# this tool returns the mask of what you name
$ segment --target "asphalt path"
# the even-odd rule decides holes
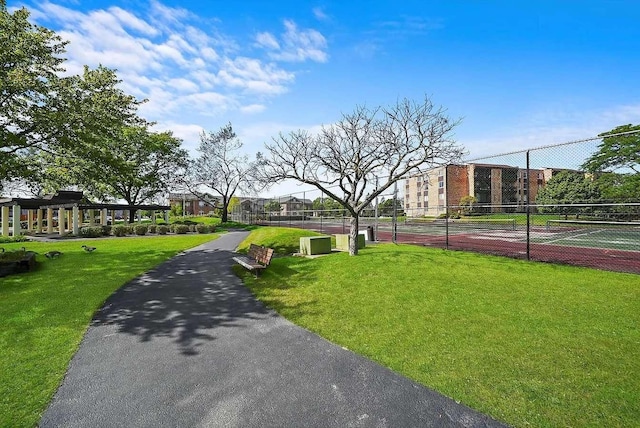
[[[246,237],[246,232],[233,232],[179,255],[124,286],[108,299],[103,308],[97,313],[68,369],[66,376],[40,423],[42,427],[398,427],[500,427],[504,425],[292,324],[258,302],[231,271],[234,248]]]

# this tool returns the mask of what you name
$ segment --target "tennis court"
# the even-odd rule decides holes
[[[531,226],[528,232],[526,225],[519,224],[513,219],[495,219],[451,220],[432,220],[428,221],[412,220],[396,223],[396,242],[407,243],[457,250],[464,250],[541,261],[570,264],[624,272],[640,273],[640,223],[573,221],[553,220],[544,225]],[[314,218],[310,220],[271,224],[302,228],[329,234],[349,233],[349,218],[320,219]],[[377,221],[377,240],[384,242],[392,242],[393,224],[389,221]],[[375,225],[375,220],[370,218],[361,218],[359,229],[364,230]]]

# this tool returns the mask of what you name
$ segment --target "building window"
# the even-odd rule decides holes
[[[419,201],[417,204],[417,208],[421,208],[422,206],[422,205]]]
[[[444,181],[439,181],[438,186],[440,188],[444,188]]]
[[[439,196],[439,200],[444,200],[444,193],[440,193]]]

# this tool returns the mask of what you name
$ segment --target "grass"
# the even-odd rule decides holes
[[[459,252],[451,252],[414,246],[384,244],[363,249],[356,258],[340,252],[315,259],[288,257],[275,259],[259,279],[237,270],[258,298],[293,322],[499,420],[518,427],[599,426],[616,427],[637,426],[640,416],[640,329],[640,291],[638,276]]]
[[[273,248],[275,253],[281,255],[290,255],[299,251],[300,247],[300,237],[320,236],[324,235],[317,232],[297,228],[279,227],[258,227],[237,247],[239,252],[247,252],[251,243],[271,248]],[[335,237],[332,237],[333,244],[335,244]]]
[[[130,280],[183,250],[216,238],[215,234],[186,235],[134,238],[94,239],[89,244],[98,248],[94,253],[86,253],[80,246],[88,241],[35,242],[8,244],[2,245],[9,251],[25,246],[29,250],[38,252],[39,267],[32,272],[0,278],[0,391],[0,426],[35,426],[64,376],[70,360],[77,349],[93,315],[109,295]],[[55,259],[46,259],[42,254],[53,250],[62,251],[63,255]]]

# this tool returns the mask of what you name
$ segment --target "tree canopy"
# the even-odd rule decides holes
[[[7,179],[26,178],[32,181],[43,177],[40,173],[41,164],[35,160],[47,154],[59,160],[64,156],[68,160],[99,157],[104,148],[102,143],[105,139],[117,137],[123,127],[144,125],[145,121],[137,116],[137,108],[140,102],[117,87],[120,83],[114,71],[101,66],[92,70],[85,66],[83,74],[62,77],[66,42],[52,31],[29,22],[29,13],[25,7],[9,14],[4,0],[0,0],[0,112],[0,183]]]
[[[636,174],[640,174],[640,125],[634,125],[628,124],[619,126],[608,132],[599,135],[603,138],[597,152],[590,156],[583,166],[584,169],[591,172],[598,172],[609,170],[623,169],[627,168],[631,170]]]
[[[302,130],[280,135],[265,145],[266,153],[259,155],[263,183],[270,183],[290,179],[316,187],[326,195],[340,203],[351,214],[350,235],[350,254],[357,254],[358,219],[361,213],[374,199],[397,181],[422,168],[430,168],[459,160],[464,151],[453,141],[452,131],[459,122],[449,119],[442,108],[435,108],[430,99],[427,97],[420,103],[405,99],[389,107],[357,107],[351,114],[345,114],[334,124],[323,127],[316,136]]]
[[[619,126],[606,133],[600,134],[603,139],[596,152],[590,156],[583,165],[584,169],[592,173],[597,180],[603,198],[610,202],[618,203],[633,202],[640,202],[640,125],[629,125]]]
[[[536,203],[540,212],[545,213],[560,213],[564,214],[584,212],[589,212],[591,207],[572,207],[569,205],[596,203],[601,201],[601,194],[597,184],[593,177],[582,172],[565,170],[567,171],[561,171],[554,175],[538,193],[536,197]]]

